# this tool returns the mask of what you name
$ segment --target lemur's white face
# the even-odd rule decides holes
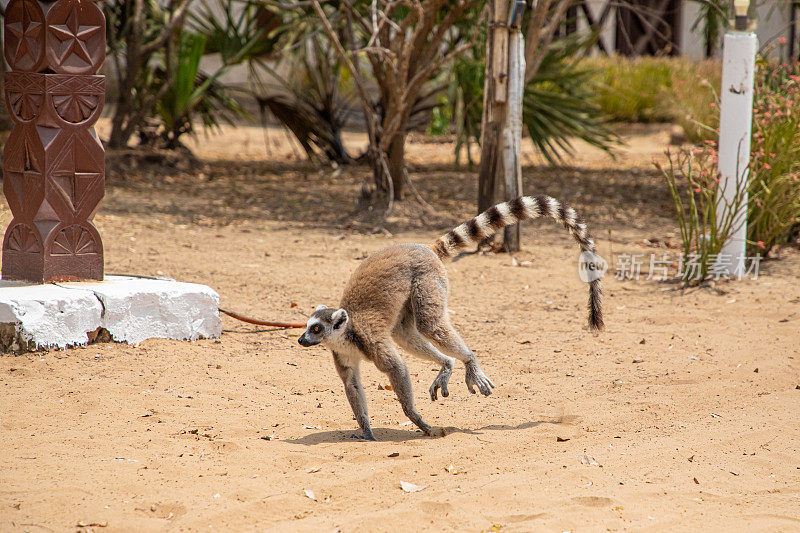
[[[343,331],[348,319],[347,312],[343,309],[333,309],[322,306],[318,306],[307,322],[307,329],[301,336],[298,341],[302,346],[308,347],[320,344],[326,345],[335,340]]]

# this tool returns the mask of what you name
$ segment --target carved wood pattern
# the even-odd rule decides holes
[[[14,216],[5,233],[2,256],[2,277],[37,282],[71,279],[103,279],[103,250],[101,238],[91,221],[104,194],[104,149],[92,128],[102,112],[105,95],[105,77],[97,74],[105,58],[105,20],[100,8],[91,0],[58,0],[46,2],[31,0],[11,0],[6,8],[4,53],[11,70],[5,74],[5,96],[14,126],[4,149],[4,193]]]

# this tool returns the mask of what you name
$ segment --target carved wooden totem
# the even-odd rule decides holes
[[[4,149],[4,173],[3,190],[14,217],[5,233],[2,251],[2,278],[42,282],[57,280],[103,279],[103,250],[100,235],[91,221],[104,194],[104,149],[93,128],[103,108],[105,92],[105,77],[97,74],[105,58],[105,18],[99,6],[92,0],[9,0],[4,25],[5,58],[11,69],[5,76],[5,97],[14,125]]]

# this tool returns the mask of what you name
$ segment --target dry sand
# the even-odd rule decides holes
[[[467,255],[450,264],[452,320],[498,388],[490,398],[469,395],[459,366],[450,383],[451,397],[431,403],[426,392],[437,370],[428,362],[407,357],[422,418],[449,431],[444,438],[427,438],[408,425],[385,377],[368,363],[362,371],[377,443],[349,440],[356,427],[328,353],[322,348],[301,349],[295,332],[268,331],[225,318],[223,338],[189,343],[150,339],[135,346],[100,344],[78,349],[0,356],[0,531],[51,531],[266,530],[279,531],[800,531],[800,253],[792,249],[762,266],[759,279],[682,292],[671,282],[606,280],[606,331],[593,336],[585,326],[586,287],[576,276],[576,248],[557,224],[526,224],[515,267],[509,255]],[[257,163],[235,134],[200,145],[198,152],[216,161],[210,175],[115,175],[96,221],[105,239],[108,271],[164,275],[214,286],[226,307],[269,319],[300,319],[318,304],[335,305],[348,275],[365,255],[399,241],[429,242],[473,211],[474,174],[437,166],[451,147],[426,144],[412,147],[413,180],[442,216],[434,222],[403,219],[402,207],[388,226],[393,235],[370,235],[345,228],[341,217],[350,210],[363,170],[332,171]],[[617,161],[583,148],[567,169],[526,168],[526,190],[564,197],[585,213],[605,255],[676,251],[643,246],[642,239],[676,240],[665,190],[647,163],[667,143],[666,131],[642,131]],[[401,491],[401,480],[426,487],[415,494]],[[237,151],[226,156],[223,143]]]

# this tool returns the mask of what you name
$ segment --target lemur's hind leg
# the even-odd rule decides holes
[[[436,347],[444,353],[462,361],[465,365],[467,386],[470,392],[474,394],[476,385],[481,393],[487,396],[491,394],[494,384],[481,370],[473,352],[462,339],[450,323],[447,308],[447,283],[445,279],[436,274],[420,278],[412,290],[412,305],[418,331]]]
[[[334,362],[337,370],[344,384],[346,395],[353,411],[356,420],[362,431],[362,435],[360,436],[353,434],[351,438],[359,438],[372,441],[376,440],[371,429],[368,414],[365,394],[361,382],[358,361],[351,362],[334,352]]]
[[[465,366],[465,379],[468,390],[474,394],[476,393],[475,386],[485,396],[490,395],[495,386],[491,380],[485,375],[479,366],[474,354],[464,342],[452,326],[448,323],[423,334],[430,339],[432,343],[444,352],[464,362]]]
[[[377,368],[388,375],[391,384],[406,416],[427,435],[431,435],[431,427],[423,421],[414,404],[412,384],[408,370],[404,362],[397,352],[390,339],[374,343],[372,347],[373,354],[372,358]]]
[[[454,359],[444,354],[437,349],[420,334],[416,327],[414,318],[410,307],[407,307],[402,318],[398,323],[392,334],[393,338],[401,348],[417,356],[431,360],[441,365],[441,369],[429,389],[429,393],[432,401],[436,401],[438,397],[438,392],[440,388],[443,397],[449,397],[448,383],[454,367]]]

